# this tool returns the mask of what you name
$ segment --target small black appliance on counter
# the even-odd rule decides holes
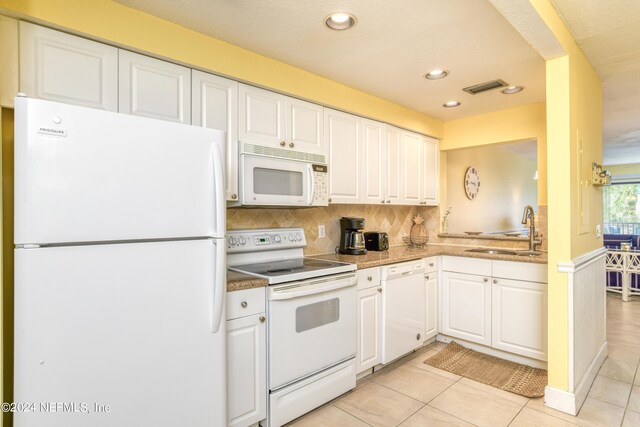
[[[359,255],[366,254],[367,250],[365,247],[365,241],[363,232],[365,221],[363,218],[342,217],[340,220],[341,231],[340,244],[336,249],[340,254]]]
[[[388,234],[385,232],[364,232],[365,244],[366,250],[381,251],[385,251],[389,249],[389,243]]]

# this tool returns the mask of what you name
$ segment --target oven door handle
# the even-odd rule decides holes
[[[319,294],[344,288],[355,286],[357,282],[355,274],[339,280],[331,279],[316,281],[303,285],[296,285],[289,287],[269,289],[270,293],[269,299],[273,301],[276,300],[285,300]]]

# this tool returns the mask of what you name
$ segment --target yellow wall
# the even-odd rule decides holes
[[[439,138],[443,136],[443,123],[439,120],[303,70],[232,45],[109,0],[0,0],[0,12],[62,29],[112,44],[161,57],[197,68],[210,71],[271,89],[382,121]]]
[[[545,109],[545,103],[536,103],[456,120],[449,121],[444,123],[444,132],[445,136],[440,145],[441,150],[449,150],[491,144],[535,139],[537,143],[538,170],[539,174],[538,187],[538,205],[547,205],[547,174],[546,169],[547,143]]]
[[[589,185],[591,161],[602,162],[602,92],[601,83],[597,75],[548,0],[529,0],[536,10],[564,48],[567,55],[546,62],[547,115],[547,176],[550,184],[548,188],[548,226],[549,232],[548,285],[548,352],[549,386],[563,390],[569,390],[568,276],[557,272],[558,262],[566,262],[602,246],[602,241],[595,238],[595,225],[602,223],[602,196],[600,190]],[[583,148],[580,156],[579,147]]]
[[[0,109],[2,128],[2,144],[0,148],[2,180],[1,193],[2,208],[0,212],[2,219],[2,225],[0,229],[2,234],[1,260],[2,270],[2,287],[1,298],[3,302],[13,302],[13,161],[13,125],[14,115],[11,109]],[[0,368],[2,373],[2,402],[11,402],[13,397],[13,376],[5,374],[12,372],[13,364],[13,304],[2,304],[1,330],[2,336],[2,364]],[[9,426],[12,414],[8,412],[2,414],[2,422]]]

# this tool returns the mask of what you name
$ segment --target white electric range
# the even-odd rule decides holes
[[[304,257],[303,248],[307,245],[303,229],[299,228],[280,229],[232,230],[227,233],[227,261],[230,270],[267,279],[269,283],[267,290],[267,361],[268,367],[267,380],[269,397],[266,427],[280,426],[354,388],[356,380],[355,364],[356,344],[356,268],[354,264]]]

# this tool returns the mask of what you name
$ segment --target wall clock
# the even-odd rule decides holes
[[[468,199],[473,200],[477,197],[479,190],[480,184],[480,180],[479,176],[478,171],[475,167],[469,167],[466,171],[464,181],[464,186],[466,195]]]

